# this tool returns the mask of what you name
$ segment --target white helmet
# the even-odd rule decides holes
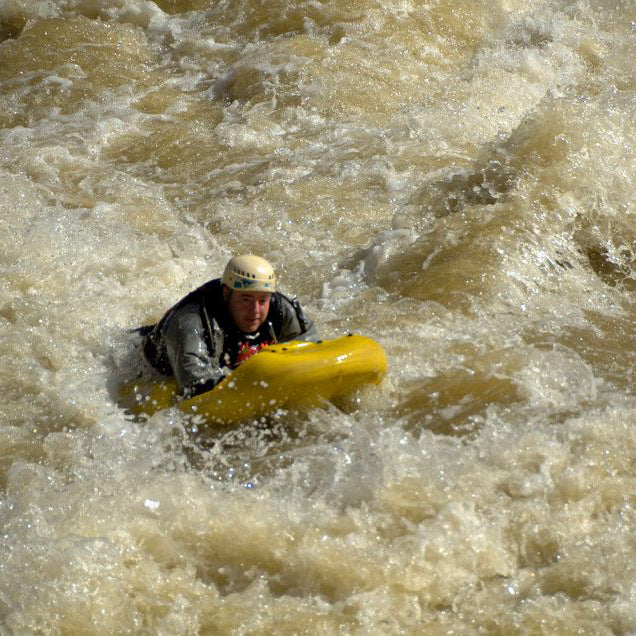
[[[222,278],[222,283],[232,290],[263,292],[268,292],[272,293],[275,291],[276,281],[274,270],[270,263],[261,257],[253,255],[242,255],[232,257],[226,266]]]

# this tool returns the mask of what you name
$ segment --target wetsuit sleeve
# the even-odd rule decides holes
[[[291,299],[281,295],[282,323],[280,334],[276,334],[280,342],[292,340],[298,340],[314,342],[319,340],[319,336],[313,321],[308,318],[304,315],[297,299]]]
[[[206,341],[205,335],[198,304],[191,303],[179,308],[166,321],[164,329],[164,341],[168,358],[179,387],[184,397],[190,397],[203,392],[212,388],[225,377],[225,371],[220,367],[219,359],[210,354]]]

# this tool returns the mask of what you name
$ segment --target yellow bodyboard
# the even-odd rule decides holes
[[[176,384],[172,378],[152,383],[134,383],[125,388],[124,393],[129,408],[134,414],[151,414],[174,405],[186,413],[198,415],[210,423],[232,424],[244,419],[263,416],[280,408],[311,408],[331,399],[348,393],[361,385],[380,382],[387,368],[386,356],[381,346],[373,339],[360,335],[351,335],[314,343],[295,341],[270,346],[250,357],[212,390],[187,400],[176,400]]]

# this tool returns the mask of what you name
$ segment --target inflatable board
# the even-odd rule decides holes
[[[314,343],[295,341],[273,345],[263,349],[245,361],[212,390],[186,400],[176,400],[176,383],[171,377],[158,381],[130,383],[124,390],[124,402],[133,413],[151,415],[160,410],[174,406],[187,413],[197,415],[209,423],[231,424],[247,418],[257,418],[281,408],[303,409],[318,406],[325,401],[348,393],[362,385],[380,382],[387,368],[386,356],[381,346],[373,339],[360,335],[350,335]]]

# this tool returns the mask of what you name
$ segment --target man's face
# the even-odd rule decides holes
[[[238,329],[246,333],[252,333],[256,331],[266,319],[269,310],[271,294],[266,292],[258,292],[236,291],[231,292],[227,287],[224,291],[227,302],[228,310]]]

